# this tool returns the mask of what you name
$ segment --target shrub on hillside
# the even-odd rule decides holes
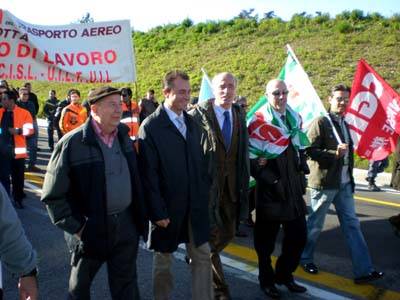
[[[337,31],[339,31],[341,33],[349,33],[353,31],[353,27],[352,26],[349,22],[345,21],[340,21],[342,22],[337,23],[336,27]]]
[[[181,26],[185,28],[189,28],[189,27],[193,26],[194,23],[193,22],[190,18],[187,18],[183,20],[181,24]]]
[[[319,25],[325,23],[329,22],[330,21],[330,17],[329,13],[323,13],[319,15],[314,17],[313,19],[312,17],[312,23],[319,24]]]

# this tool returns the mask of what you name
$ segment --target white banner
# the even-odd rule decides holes
[[[0,10],[0,78],[29,81],[36,80],[58,82],[87,83],[132,82],[136,80],[136,75],[132,36],[129,20],[119,21],[51,26],[32,25],[17,18],[5,10]]]

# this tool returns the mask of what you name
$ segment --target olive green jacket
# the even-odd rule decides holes
[[[308,163],[310,170],[310,174],[308,180],[308,186],[315,189],[340,189],[342,169],[344,161],[343,157],[337,158],[336,153],[338,143],[334,135],[332,125],[327,117],[319,117],[313,121],[307,133],[307,135],[311,144],[309,148],[306,149],[306,153],[309,158]],[[353,168],[354,164],[353,151],[353,144],[350,138],[349,149],[349,174],[354,192],[354,187]],[[341,131],[339,123],[334,115],[330,114],[332,122],[334,125],[342,141],[344,142],[344,137]],[[349,138],[350,134],[347,127],[346,128]]]

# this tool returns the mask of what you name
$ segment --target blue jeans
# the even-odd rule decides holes
[[[384,169],[388,167],[389,163],[388,158],[384,158],[386,159],[375,161],[371,161],[369,162],[368,173],[368,177],[374,180],[377,176],[378,173],[382,173],[384,170]]]
[[[354,200],[352,192],[351,183],[341,184],[340,189],[321,190],[311,189],[311,209],[307,221],[308,238],[306,246],[302,254],[301,260],[301,264],[309,263],[313,262],[313,257],[316,244],[318,238],[324,225],[325,217],[332,202],[335,207],[342,231],[345,236],[346,243],[351,255],[353,269],[353,273],[356,278],[362,276],[366,275],[374,270],[366,243],[360,227],[360,223],[355,212]]]

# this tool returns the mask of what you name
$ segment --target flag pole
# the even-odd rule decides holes
[[[211,81],[210,81],[208,76],[204,68],[202,66],[201,70],[205,76],[205,78],[210,86],[212,86],[212,85]]]
[[[325,117],[327,117],[327,118],[331,125],[333,130],[334,135],[338,143],[338,144],[342,144],[342,141],[332,121],[328,112],[326,112]],[[295,61],[295,62],[301,66],[301,65],[293,50],[289,44],[286,44],[286,49],[287,51],[292,57]]]

